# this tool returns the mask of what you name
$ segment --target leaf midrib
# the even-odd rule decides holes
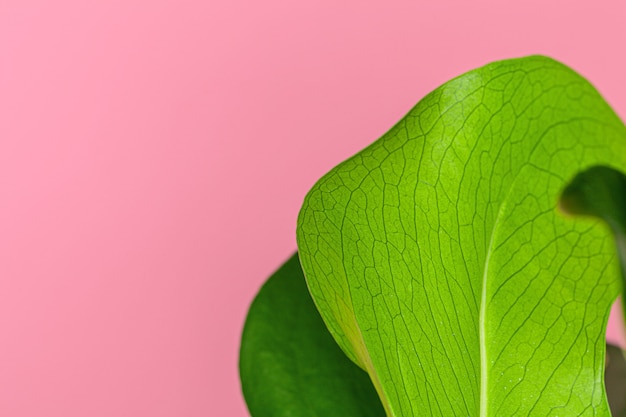
[[[481,300],[479,314],[479,339],[480,361],[480,394],[479,417],[488,417],[487,403],[488,393],[488,367],[486,339],[487,291],[487,283],[489,272],[489,266],[493,250],[493,245],[495,240],[496,232],[500,224],[500,220],[504,211],[506,204],[522,170],[521,168],[511,182],[505,196],[501,201],[499,205],[498,210],[491,232],[484,265],[481,286]]]

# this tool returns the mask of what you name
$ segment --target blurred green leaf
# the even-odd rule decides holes
[[[240,373],[243,392],[252,417],[383,417],[385,413],[368,375],[349,360],[337,345],[326,328],[309,294],[297,255],[294,255],[277,271],[269,278],[256,297],[248,313],[243,333],[240,356]]]

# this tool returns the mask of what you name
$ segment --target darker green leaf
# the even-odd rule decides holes
[[[332,417],[383,417],[385,413],[368,375],[348,359],[335,342],[326,328],[309,294],[297,255],[294,255],[267,281],[254,300],[247,317],[243,333],[240,357],[240,370],[243,392],[251,414],[255,417],[302,417],[309,416]]]

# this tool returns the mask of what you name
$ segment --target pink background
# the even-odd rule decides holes
[[[499,1],[266,1],[0,0],[0,237],[0,415],[9,417],[148,416],[247,416],[239,390],[237,363],[239,337],[248,305],[262,282],[295,248],[295,220],[303,195],[319,176],[384,133],[426,93],[452,77],[493,60],[536,53],[554,56],[588,77],[622,116],[626,118],[626,3],[622,0],[505,2]],[[611,332],[613,340],[621,340],[616,326]]]

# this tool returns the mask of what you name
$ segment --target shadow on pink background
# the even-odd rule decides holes
[[[9,417],[200,416],[247,416],[239,388],[237,367],[239,336],[249,303],[266,277],[295,250],[295,221],[302,198],[312,183],[331,167],[379,137],[429,91],[460,73],[494,60],[536,53],[557,57],[589,78],[622,117],[626,116],[625,4],[622,0],[589,2],[527,1],[518,7],[498,1],[385,2],[361,1],[150,1],[123,0],[98,2],[5,0],[0,3],[0,278],[0,415]],[[609,329],[610,339],[624,342],[615,314]]]

